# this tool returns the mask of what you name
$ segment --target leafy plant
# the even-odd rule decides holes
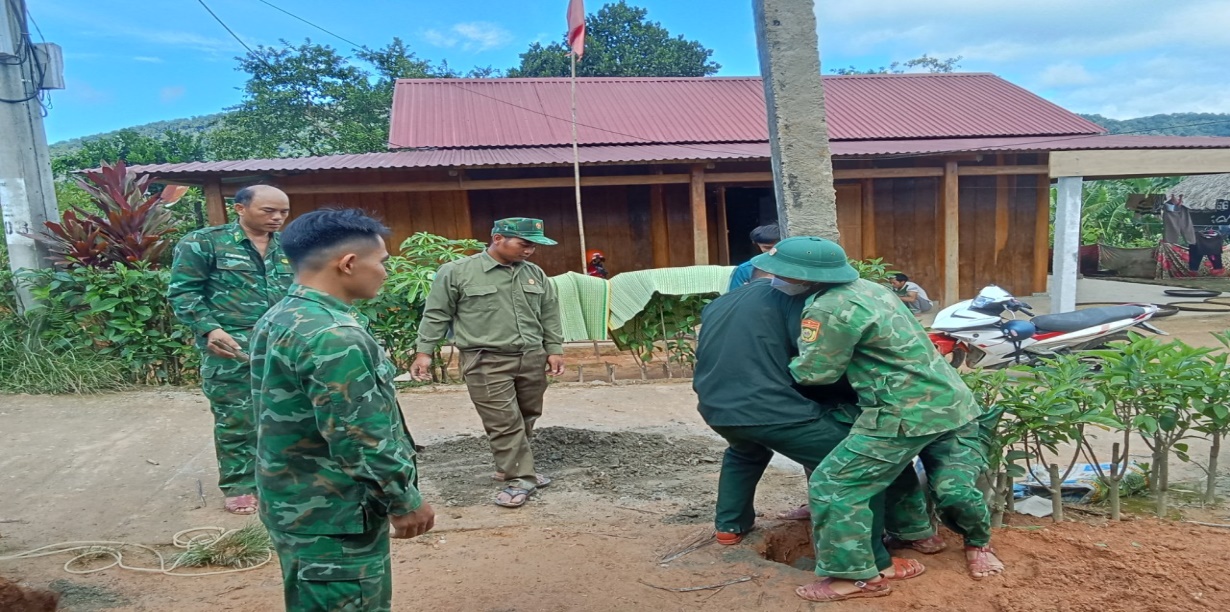
[[[682,368],[691,368],[695,365],[694,330],[700,323],[700,314],[704,307],[715,298],[718,294],[702,294],[679,296],[655,294],[640,313],[613,333],[613,339],[619,349],[629,351],[642,369],[655,359],[655,354],[660,348],[665,354],[667,368],[673,365]]]
[[[61,222],[45,222],[46,232],[29,236],[45,244],[51,252],[53,263],[62,268],[77,266],[104,268],[116,263],[131,266],[143,263],[156,266],[161,255],[172,243],[165,237],[171,230],[171,214],[162,205],[161,194],[146,195],[152,178],[130,172],[122,160],[113,165],[105,163],[100,171],[86,172],[84,178],[78,178],[78,186],[88,193],[97,212],[76,205],[63,213]]]
[[[117,263],[110,268],[75,267],[64,270],[44,270],[27,272],[22,279],[30,285],[34,297],[43,305],[36,309],[49,323],[43,330],[44,339],[56,343],[58,349],[66,351],[91,351],[115,359],[123,365],[127,379],[136,383],[180,385],[191,380],[198,364],[199,355],[192,347],[192,333],[177,320],[165,295],[170,273],[164,270],[152,270],[148,264],[140,263],[133,267],[126,267]]]
[[[0,378],[0,392],[36,394],[81,394],[124,389],[127,385],[121,363],[92,351],[64,350],[60,344],[46,340],[40,335],[41,317],[35,312],[24,316],[12,315],[0,316],[0,371],[5,373]]]
[[[1200,378],[1202,385],[1196,400],[1196,409],[1198,413],[1193,429],[1208,436],[1211,442],[1208,463],[1205,469],[1207,474],[1206,487],[1204,498],[1205,503],[1212,504],[1216,499],[1216,484],[1221,443],[1230,429],[1230,408],[1226,405],[1230,396],[1230,376],[1226,376],[1230,369],[1230,331],[1212,333],[1223,344],[1223,350],[1208,355],[1201,366]]]
[[[882,284],[886,283],[898,272],[892,269],[891,264],[884,263],[881,257],[872,259],[860,260],[851,259],[850,264],[859,272],[860,278]]]
[[[379,296],[360,304],[361,311],[369,318],[374,335],[381,340],[396,366],[402,370],[409,370],[416,352],[417,330],[436,270],[442,265],[483,249],[483,243],[470,239],[454,240],[420,231],[403,241],[398,255],[389,258],[386,264],[389,276]],[[432,376],[438,381],[444,381],[444,362],[437,346],[434,356],[435,365],[440,371]]]

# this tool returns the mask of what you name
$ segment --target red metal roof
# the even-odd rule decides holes
[[[571,146],[488,149],[411,150],[353,155],[148,165],[133,167],[135,171],[163,176],[213,174],[247,175],[265,172],[294,172],[445,167],[497,167],[570,165],[573,159]],[[1157,136],[1085,135],[988,138],[859,141],[832,142],[831,148],[834,156],[842,158],[927,155],[984,151],[1007,152],[1119,149],[1230,149],[1230,138]],[[578,150],[582,164],[642,163],[769,159],[770,153],[768,142],[752,143],[657,144],[584,146]]]
[[[1093,134],[1105,131],[1100,127],[992,74],[943,74],[824,76],[826,104],[831,140],[849,140]],[[709,78],[580,78],[577,83],[578,139],[581,144],[616,144],[750,142],[768,140],[764,93],[761,79],[747,77]],[[565,145],[572,143],[569,79],[400,79],[395,87],[390,134],[390,149],[423,148],[517,147]]]

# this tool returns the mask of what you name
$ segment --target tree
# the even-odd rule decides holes
[[[710,60],[713,52],[698,42],[686,40],[682,35],[673,37],[659,22],[646,21],[648,10],[628,5],[625,0],[606,5],[586,18],[585,56],[577,65],[577,75],[584,76],[698,77],[713,75],[720,69],[720,65]],[[571,75],[567,46],[563,41],[544,46],[535,42],[520,56],[521,64],[507,71],[508,77],[562,77]]]
[[[83,142],[80,148],[71,153],[53,158],[52,165],[55,175],[62,177],[73,171],[100,167],[102,161],[114,163],[121,160],[133,165],[202,161],[206,159],[206,148],[204,138],[197,134],[167,130],[159,137],[146,136],[131,129],[125,129],[111,135]]]
[[[222,119],[220,127],[210,136],[211,152],[220,159],[311,156],[382,151],[386,149],[393,88],[397,78],[453,77],[458,75],[446,66],[436,67],[429,61],[418,58],[400,39],[396,38],[387,47],[374,50],[363,48],[355,51],[357,64],[331,47],[312,43],[310,39],[297,46],[283,40],[280,47],[260,47],[239,59],[239,69],[251,75],[244,87],[245,99]]]
[[[862,69],[852,66],[833,70],[831,74],[842,75],[881,74],[901,74],[909,72],[950,73],[960,67],[961,56],[947,58],[942,60],[925,55],[903,62],[894,61],[889,66],[876,69]]]

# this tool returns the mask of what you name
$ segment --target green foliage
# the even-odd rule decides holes
[[[7,245],[0,240],[0,321],[16,313],[18,305],[17,301],[15,280],[10,268],[10,264],[7,251]]]
[[[92,171],[77,179],[78,186],[88,194],[96,212],[80,207],[72,207],[64,213],[60,222],[45,221],[46,232],[31,236],[47,246],[54,264],[60,266],[108,267],[116,263],[130,266],[145,264],[157,266],[163,253],[171,243],[165,236],[171,229],[171,213],[163,208],[160,194],[146,195],[152,177],[130,173],[124,161],[112,165],[104,163],[101,171]]]
[[[1162,224],[1159,217],[1152,215],[1139,216],[1125,206],[1130,194],[1163,194],[1178,182],[1179,177],[1161,177],[1163,178],[1095,181],[1084,182],[1082,193],[1082,219],[1081,244],[1103,244],[1120,247],[1153,247],[1159,242],[1162,234]]]
[[[65,350],[60,343],[47,340],[39,333],[42,317],[36,312],[22,317],[11,312],[0,314],[0,373],[0,393],[50,394],[89,393],[124,389],[126,384],[122,366],[118,361],[91,351]]]
[[[951,73],[960,67],[961,56],[951,57],[944,59],[933,58],[925,54],[923,56],[902,62],[895,61],[888,65],[870,69],[852,66],[831,70],[831,74],[842,75],[898,74],[912,72],[945,73]]]
[[[207,134],[216,124],[223,114],[217,113],[208,115],[153,122],[130,127],[119,130],[60,141],[50,145],[49,150],[51,158],[73,156],[92,141],[103,140],[118,136],[120,132],[131,131],[140,136],[151,138],[158,138],[164,136],[168,131],[185,134],[198,135]]]
[[[122,366],[126,380],[136,383],[181,385],[194,379],[199,357],[192,345],[192,332],[177,321],[165,296],[169,279],[169,271],[152,269],[146,263],[130,267],[116,264],[110,268],[75,267],[59,270],[26,271],[23,279],[43,306],[32,310],[32,315],[44,318],[40,337],[57,351],[68,353],[92,353],[115,360]]]
[[[389,276],[379,295],[360,304],[360,309],[370,320],[372,332],[382,343],[399,369],[408,371],[416,353],[417,330],[435,272],[442,265],[483,249],[483,243],[470,239],[455,240],[419,231],[401,243],[399,255],[390,257],[386,264]]]
[[[1230,136],[1230,114],[1222,113],[1174,113],[1155,115],[1123,120],[1110,119],[1096,114],[1081,116],[1106,128],[1112,134],[1135,134],[1189,136],[1214,136],[1225,137]]]
[[[395,38],[391,44],[381,49],[356,51],[357,62],[326,45],[314,44],[310,39],[297,46],[282,39],[280,46],[260,46],[239,59],[239,70],[248,73],[243,101],[222,118],[219,126],[210,136],[212,153],[221,159],[277,158],[386,151],[393,86],[395,79],[456,76],[446,67],[436,67],[412,53],[401,40]]]
[[[860,278],[882,284],[887,283],[898,271],[893,270],[891,264],[884,263],[881,257],[867,260],[857,260],[851,259],[850,263],[859,273]]]
[[[677,296],[654,294],[641,313],[624,324],[621,328],[613,331],[612,338],[619,349],[628,351],[643,365],[654,360],[656,352],[660,349],[665,353],[667,364],[691,367],[695,364],[694,339],[694,330],[700,323],[700,313],[707,304],[717,297],[716,293],[708,294]]]
[[[202,135],[189,132],[168,130],[157,136],[144,135],[133,129],[125,129],[110,135],[94,138],[84,142],[74,152],[52,156],[52,167],[56,177],[62,177],[74,171],[99,167],[102,162],[114,162],[122,160],[133,165],[203,161],[207,158],[205,140]]]
[[[174,563],[174,567],[197,567],[210,566],[232,568],[250,568],[268,560],[273,553],[273,545],[269,534],[259,521],[251,521],[241,528],[225,532],[217,538],[205,537],[190,541],[185,551],[176,557]]]
[[[711,60],[712,52],[699,42],[685,39],[682,35],[672,36],[660,23],[646,20],[648,10],[628,5],[624,0],[608,4],[586,17],[585,55],[577,64],[577,76],[699,77],[716,74],[721,66]],[[508,70],[508,77],[564,77],[572,74],[565,33],[562,41],[545,46],[535,42],[521,56],[520,66]]]

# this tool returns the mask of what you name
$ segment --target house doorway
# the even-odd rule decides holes
[[[749,234],[756,227],[775,222],[777,214],[773,187],[727,187],[725,197],[730,260],[730,265],[739,265],[760,253],[750,241]]]

